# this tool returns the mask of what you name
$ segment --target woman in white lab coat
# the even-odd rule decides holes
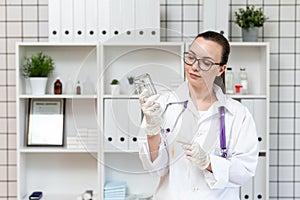
[[[140,102],[145,118],[143,125],[143,132],[147,137],[146,141],[140,144],[140,157],[144,167],[151,173],[160,176],[160,182],[154,195],[154,200],[184,200],[203,199],[207,200],[222,199],[234,200],[239,199],[239,187],[254,175],[258,159],[258,145],[255,125],[252,117],[248,110],[240,103],[224,95],[220,87],[214,84],[214,79],[224,73],[230,50],[228,42],[224,36],[216,32],[208,31],[198,35],[190,46],[189,51],[184,54],[186,82],[175,91],[167,95],[162,96],[156,95],[146,98],[146,90],[140,96]],[[222,137],[221,131],[226,135]]]

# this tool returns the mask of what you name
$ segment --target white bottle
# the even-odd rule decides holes
[[[241,90],[241,94],[248,94],[248,82],[247,73],[245,68],[241,67],[240,70],[239,77],[240,85],[242,86]]]
[[[230,67],[229,66],[226,70],[225,76],[226,86],[225,84],[226,88],[226,94],[233,94],[234,92],[234,75],[232,71],[232,68]]]

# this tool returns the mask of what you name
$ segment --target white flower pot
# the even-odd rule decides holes
[[[46,77],[33,77],[29,78],[31,86],[31,93],[34,95],[44,95],[46,92],[46,87],[48,78]]]
[[[120,94],[120,86],[118,85],[111,85],[111,94],[114,96],[116,96]]]

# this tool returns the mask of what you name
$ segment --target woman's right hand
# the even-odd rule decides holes
[[[145,131],[148,136],[151,136],[159,134],[161,130],[160,129],[162,121],[161,114],[162,110],[160,105],[158,102],[154,102],[159,98],[159,94],[156,94],[151,96],[147,98],[147,91],[145,88],[139,96],[140,105],[144,115],[145,115],[146,121],[146,127]]]

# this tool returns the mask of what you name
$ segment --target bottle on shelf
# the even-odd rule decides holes
[[[239,77],[239,82],[242,87],[241,90],[241,94],[248,94],[248,81],[246,69],[243,67],[240,68]]]
[[[77,81],[76,88],[76,94],[79,95],[81,94],[81,88],[82,90],[81,85],[80,81]]]
[[[226,94],[234,94],[234,75],[231,67],[228,67],[226,70],[225,76],[226,86],[225,84],[226,88]]]
[[[59,77],[57,77],[56,81],[54,83],[54,94],[62,94],[62,83]]]

